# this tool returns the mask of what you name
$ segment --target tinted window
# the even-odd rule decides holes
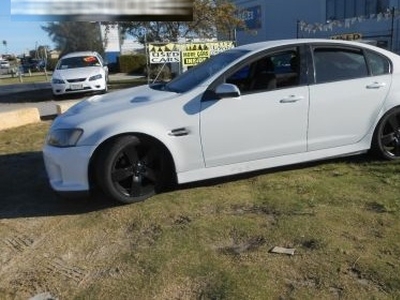
[[[298,85],[299,79],[299,59],[298,52],[294,47],[289,50],[284,50],[265,55],[249,63],[242,67],[226,79],[226,83],[231,83],[237,85],[242,93],[251,92],[263,91],[286,87],[294,86]]]
[[[366,51],[366,56],[367,60],[370,70],[372,76],[376,76],[390,73],[391,70],[390,65],[390,61],[385,57],[377,53],[368,51],[367,53]]]
[[[351,79],[359,78],[368,76],[368,70],[364,56],[361,51],[348,49],[341,49],[336,47],[334,48],[318,48],[314,49],[314,62],[316,83],[320,83]]]

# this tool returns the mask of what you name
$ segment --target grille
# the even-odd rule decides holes
[[[77,78],[75,79],[68,79],[67,82],[71,83],[82,82],[86,80],[86,78]]]

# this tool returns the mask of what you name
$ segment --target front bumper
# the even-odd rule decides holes
[[[72,94],[76,93],[95,92],[102,91],[106,90],[106,83],[104,79],[100,79],[98,80],[90,81],[86,81],[78,83],[53,84],[52,85],[52,90],[54,95]]]
[[[82,192],[89,191],[90,188],[89,183],[89,163],[91,155],[94,151],[95,147],[91,146],[77,147],[59,148],[45,145],[43,149],[43,155],[45,166],[51,187],[56,191],[61,193],[68,192]]]

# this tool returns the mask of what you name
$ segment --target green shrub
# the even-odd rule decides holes
[[[170,80],[171,78],[171,73],[170,66],[168,65],[156,64],[154,65],[150,65],[149,68],[149,74],[151,79],[157,79],[157,81],[163,81]],[[147,72],[144,73],[147,75]]]
[[[146,56],[142,54],[138,54],[136,55],[121,55],[119,58],[119,68],[120,72],[125,73],[131,73],[129,74],[136,73],[140,73],[139,74],[143,73],[146,68]]]

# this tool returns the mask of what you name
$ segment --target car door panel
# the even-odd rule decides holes
[[[310,106],[309,119],[308,142],[308,150],[311,151],[348,145],[356,143],[362,139],[369,131],[381,108],[388,93],[391,83],[391,74],[372,77],[368,77],[327,83],[317,84],[310,87]]]
[[[246,94],[236,98],[229,98],[207,102],[202,103],[204,109],[201,109],[201,138],[205,162],[207,167],[238,163],[277,156],[281,156],[306,151],[307,114],[309,103],[308,86],[290,88]]]

